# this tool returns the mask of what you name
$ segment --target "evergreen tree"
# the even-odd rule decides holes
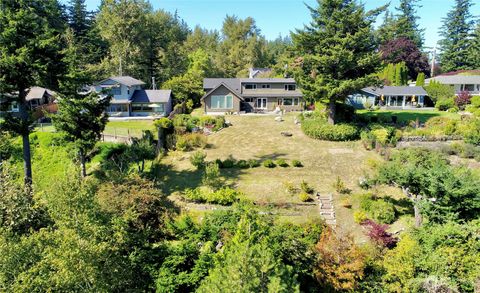
[[[471,60],[472,65],[474,69],[480,69],[480,21],[478,21],[473,36],[472,44],[470,52]]]
[[[471,0],[455,0],[456,4],[443,20],[443,24],[440,33],[443,38],[439,43],[441,47],[440,63],[443,71],[447,72],[451,71],[468,69],[472,69],[473,66],[470,54],[471,54],[472,40],[471,36],[474,23],[472,16],[470,12],[470,8],[473,4]]]
[[[394,17],[389,10],[386,10],[384,17],[383,23],[380,25],[376,32],[377,39],[379,43],[380,44],[384,44],[396,38],[395,19]]]
[[[381,9],[366,12],[363,5],[354,0],[317,0],[318,8],[308,7],[313,18],[310,24],[292,34],[295,52],[298,57],[293,65],[296,81],[302,89],[304,96],[311,101],[320,101],[328,103],[328,119],[331,124],[335,124],[335,117],[336,101],[344,101],[348,95],[353,93],[366,86],[373,85],[377,80],[376,76],[380,65],[380,60],[375,41],[372,27]]]
[[[68,7],[68,18],[70,27],[74,30],[75,35],[83,37],[86,35],[91,26],[91,20],[89,16],[90,13],[86,10],[85,0],[70,0]]]
[[[419,28],[417,21],[419,18],[416,14],[416,8],[421,6],[415,4],[420,0],[400,0],[400,6],[395,9],[400,13],[396,15],[395,26],[396,31],[395,38],[405,37],[415,42],[415,43],[418,48],[422,48],[423,44],[423,34],[424,30]]]
[[[422,72],[418,74],[416,81],[416,86],[422,86],[422,88],[425,84],[425,74]]]
[[[23,145],[24,179],[26,185],[30,185],[32,181],[31,154],[29,137],[32,127],[32,121],[29,109],[27,105],[26,96],[29,88],[35,85],[55,86],[57,75],[61,69],[58,60],[59,47],[61,43],[60,35],[63,24],[62,14],[58,2],[54,0],[20,0],[16,1],[0,0],[0,92],[8,97],[7,103],[17,103],[19,110],[18,115],[8,114],[1,125],[1,128],[22,136]]]
[[[73,37],[73,32],[71,29],[67,34],[68,42],[68,46],[65,52],[65,62],[70,66],[67,74],[61,85],[63,94],[59,102],[59,112],[52,118],[56,129],[64,133],[66,140],[73,142],[77,151],[81,169],[81,175],[86,178],[86,164],[87,154],[95,145],[102,133],[108,120],[105,110],[109,103],[111,97],[100,97],[97,93],[93,92],[85,94],[80,92],[83,86],[88,83],[91,79],[79,58],[78,48]]]

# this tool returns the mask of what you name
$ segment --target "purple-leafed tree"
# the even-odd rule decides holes
[[[401,62],[405,62],[408,69],[408,74],[411,79],[416,79],[417,75],[422,72],[429,75],[430,71],[428,59],[426,55],[422,53],[413,41],[407,38],[402,37],[387,42],[380,46],[381,56],[383,61],[387,64],[391,63],[396,64]]]

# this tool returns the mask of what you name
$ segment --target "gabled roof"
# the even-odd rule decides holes
[[[108,80],[112,80],[120,84],[125,85],[129,87],[137,85],[145,85],[145,83],[144,82],[129,76],[119,76],[115,77],[110,77],[101,81],[96,84],[99,85],[103,83]]]
[[[443,84],[451,85],[460,84],[480,84],[480,75],[441,75],[432,78],[426,79],[425,82],[426,84],[430,83],[430,81],[434,80],[439,82]]]
[[[215,88],[217,88],[220,84],[224,84],[231,90],[235,92],[240,95],[241,91],[241,83],[239,78],[205,78],[203,82],[203,88],[209,90]]]
[[[263,83],[295,83],[295,80],[292,78],[241,78],[240,81],[242,83],[252,83],[256,84]]]
[[[172,91],[170,90],[135,90],[132,97],[132,103],[168,103],[170,100]]]
[[[26,97],[26,101],[29,101],[37,99],[42,99],[44,96],[46,94],[50,96],[55,96],[56,94],[56,92],[50,90],[42,87],[35,86],[31,88],[30,88],[28,92]]]
[[[203,100],[212,93],[216,90],[221,87],[224,87],[231,91],[233,94],[241,100],[243,101],[244,99],[241,94],[237,91],[236,91],[226,84],[222,82],[223,83],[218,84],[217,86],[213,88],[204,95],[201,99],[202,100]]]
[[[428,95],[424,88],[419,86],[384,86],[382,87],[368,87],[361,90],[365,92],[376,96],[382,96],[380,95],[389,96],[414,96],[412,95],[421,96],[426,96]]]

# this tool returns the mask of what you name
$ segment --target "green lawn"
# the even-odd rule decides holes
[[[456,113],[451,113],[442,111],[432,110],[380,110],[374,111],[362,110],[358,110],[357,114],[364,116],[371,117],[382,117],[380,116],[386,117],[397,116],[398,122],[405,122],[414,121],[418,118],[420,122],[424,123],[424,122],[433,117],[441,116],[448,117],[454,119],[460,119],[460,115]]]
[[[138,137],[142,135],[142,130],[152,130],[155,134],[155,128],[152,120],[133,120],[129,121],[109,121],[105,129],[104,133],[107,134],[123,136],[134,136]],[[51,125],[39,125],[35,130],[39,132],[55,132],[55,128]]]
[[[295,159],[299,160],[304,164],[304,168],[284,168],[278,167],[271,169],[261,167],[250,169],[224,169],[220,171],[228,184],[245,193],[247,197],[257,204],[266,208],[273,207],[275,212],[285,221],[302,222],[320,218],[318,205],[301,203],[298,196],[290,196],[287,192],[284,184],[288,182],[297,186],[305,179],[317,191],[324,195],[334,193],[333,184],[339,176],[353,192],[361,192],[357,184],[359,178],[363,176],[366,171],[366,162],[380,159],[376,153],[367,151],[362,147],[360,142],[329,142],[312,139],[303,134],[299,125],[294,124],[295,114],[290,114],[285,117],[285,122],[274,122],[275,116],[268,115],[248,116],[229,116],[225,117],[234,125],[208,137],[209,148],[205,150],[208,162],[218,158],[223,159],[232,156],[236,159],[256,159],[260,160],[284,158],[290,161]],[[172,194],[175,199],[186,188],[191,188],[200,185],[202,174],[193,167],[189,160],[190,153],[172,152],[162,160],[163,167],[160,173],[160,180],[164,185],[164,192]],[[337,223],[344,230],[352,232],[362,239],[363,232],[360,227],[354,223],[352,211],[339,206],[338,196],[334,195],[337,212]],[[282,130],[293,133],[293,137],[285,137],[281,135]],[[197,210],[204,210],[205,206],[199,204]],[[195,210],[195,205],[189,204],[189,210]]]

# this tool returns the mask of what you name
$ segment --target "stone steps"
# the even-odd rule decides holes
[[[336,226],[336,219],[334,207],[333,203],[333,199],[332,195],[326,196],[322,196],[318,194],[317,193],[317,197],[319,204],[319,212],[321,216],[325,221],[327,225],[334,227]]]

